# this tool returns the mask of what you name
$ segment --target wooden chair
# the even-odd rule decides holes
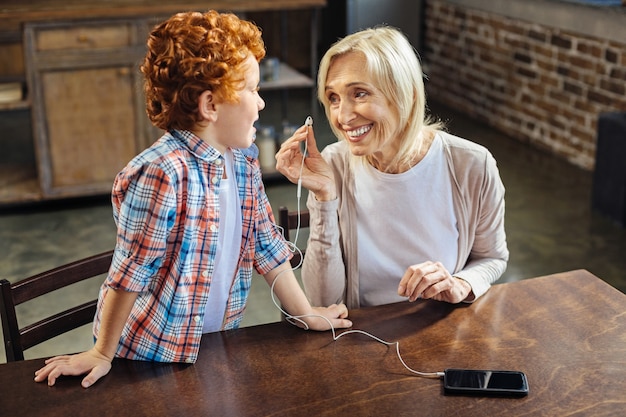
[[[286,240],[290,241],[291,237],[290,232],[298,227],[298,211],[289,211],[287,207],[283,206],[279,208],[279,225]],[[310,219],[308,210],[300,210],[300,229],[309,227],[309,223]],[[290,261],[293,268],[297,267],[302,261],[305,253],[305,249],[301,249],[301,253],[296,252]]]
[[[7,362],[24,360],[24,351],[47,340],[93,321],[96,309],[97,299],[73,307],[24,327],[19,328],[15,307],[20,304],[64,287],[108,272],[112,260],[113,252],[112,250],[67,264],[11,284],[7,279],[0,280],[0,311]]]

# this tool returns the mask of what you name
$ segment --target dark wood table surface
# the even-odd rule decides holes
[[[522,398],[493,398],[443,395],[441,380],[416,377],[405,369],[397,358],[395,350],[362,335],[348,335],[333,342],[331,333],[304,331],[284,322],[204,335],[199,360],[194,365],[162,364],[116,360],[111,373],[89,389],[80,388],[78,377],[64,377],[53,387],[33,382],[33,374],[44,362],[38,359],[0,365],[0,416],[250,416],[399,416],[408,415],[441,416],[566,416],[609,416],[626,415],[626,296],[587,271],[579,270],[494,286],[480,299],[472,305],[453,305],[431,301],[408,302],[350,311],[355,328],[366,331],[391,342],[399,341],[402,358],[413,369],[432,372],[454,367],[522,370],[528,375],[530,394]]]

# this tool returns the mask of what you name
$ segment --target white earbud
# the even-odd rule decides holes
[[[299,200],[301,196],[302,178],[302,172],[306,155],[307,147],[307,143],[305,140],[301,167],[297,185],[297,197]],[[313,120],[311,116],[309,115],[306,119],[304,124],[308,127],[307,128],[312,126],[313,124]]]

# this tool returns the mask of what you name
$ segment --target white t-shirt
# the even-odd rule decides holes
[[[407,299],[396,294],[400,280],[409,266],[426,261],[440,261],[450,271],[454,270],[458,254],[458,229],[453,207],[451,178],[440,137],[436,136],[426,156],[415,166],[408,171],[400,174],[389,174],[378,171],[368,164],[360,166],[356,169],[355,186],[357,221],[359,284],[361,306],[370,306],[370,295],[374,294],[378,304],[403,301]]]
[[[211,281],[208,299],[205,312],[203,326],[203,333],[213,332],[221,330],[227,303],[236,270],[240,252],[242,230],[241,207],[233,164],[233,157],[232,152],[229,148],[225,154],[225,166],[227,177],[221,180],[219,188],[219,225],[218,244],[216,253],[215,268]]]

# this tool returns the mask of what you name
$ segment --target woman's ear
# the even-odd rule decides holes
[[[211,122],[215,122],[217,119],[217,107],[215,101],[215,97],[211,91],[206,90],[198,97],[198,112],[201,120]]]

